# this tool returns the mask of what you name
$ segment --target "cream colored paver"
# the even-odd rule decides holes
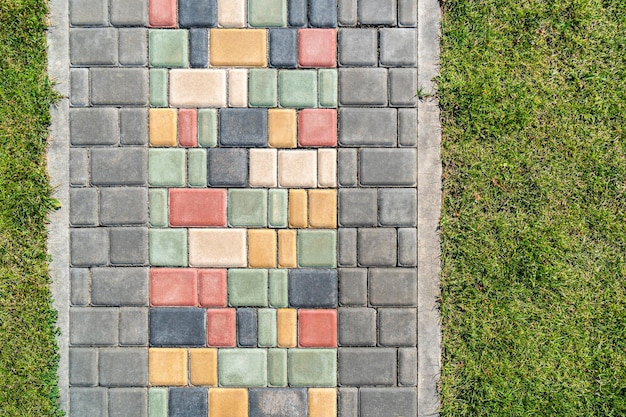
[[[227,102],[226,97],[226,70],[202,69],[181,69],[181,70],[170,70],[170,105],[177,107],[225,107]]]
[[[199,267],[243,267],[247,266],[247,258],[246,229],[189,229],[189,252],[190,266]]]

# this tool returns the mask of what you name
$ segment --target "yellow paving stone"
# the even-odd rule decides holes
[[[162,146],[173,147],[177,146],[177,113],[176,109],[156,109],[154,108],[149,110],[149,120],[150,142],[150,146]]]
[[[285,309],[277,309],[277,343],[279,347],[297,347],[297,309]]]
[[[248,70],[244,69],[232,69],[228,71],[228,85],[229,103],[230,107],[246,107],[248,103]]]
[[[192,385],[201,385],[216,386],[218,383],[217,368],[217,349],[209,348],[195,348],[189,350],[190,381]]]
[[[281,268],[297,268],[297,232],[294,230],[278,230],[279,251],[278,262]]]
[[[299,187],[316,188],[318,183],[317,178],[317,150],[280,150],[278,153],[278,181],[280,187]]]
[[[210,62],[212,66],[231,66],[254,67],[267,67],[267,31],[264,29],[210,29]]]
[[[247,267],[247,254],[246,233],[246,229],[189,229],[189,254],[190,266],[195,267]]]
[[[337,396],[336,389],[332,388],[308,388],[308,417],[336,417],[337,413]]]
[[[149,351],[149,381],[151,386],[176,386],[187,385],[187,350],[176,348],[151,348]]]
[[[337,203],[336,190],[309,190],[308,194],[309,226],[313,228],[337,228]]]
[[[268,109],[268,120],[269,146],[275,148],[295,148],[297,145],[297,115],[295,109]]]
[[[337,187],[337,150],[330,148],[322,148],[318,150],[318,183],[319,187]]]
[[[251,187],[277,187],[277,149],[250,149],[249,154],[249,183]]]
[[[307,194],[306,190],[296,189],[291,189],[289,192],[289,227],[296,228],[307,228]]]
[[[170,71],[170,105],[176,107],[226,107],[226,70],[208,69],[181,69]]]
[[[218,0],[217,3],[219,25],[223,27],[246,27],[246,6],[247,0]]]
[[[213,388],[209,390],[209,417],[248,417],[248,390],[244,388]]]
[[[269,229],[248,229],[248,259],[249,267],[254,268],[276,268],[276,256],[277,252],[276,247],[276,231]]]

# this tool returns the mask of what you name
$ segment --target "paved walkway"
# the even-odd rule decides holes
[[[49,171],[64,208],[54,215],[50,234],[55,301],[59,314],[61,361],[60,371],[61,405],[71,416],[230,417],[405,417],[438,414],[439,333],[437,308],[439,257],[437,230],[440,207],[440,139],[437,102],[416,100],[417,86],[431,92],[437,69],[439,8],[436,0],[192,0],[51,0],[50,71],[65,99],[54,109]]]

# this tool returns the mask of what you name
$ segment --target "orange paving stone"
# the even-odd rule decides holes
[[[197,109],[180,109],[178,112],[178,137],[180,146],[185,147],[197,147]]]
[[[272,268],[276,267],[277,259],[276,261],[277,250],[276,231],[268,229],[250,229],[248,232],[248,259],[249,267],[254,268]]]
[[[150,271],[150,302],[152,306],[196,306],[198,301],[197,273],[194,269],[175,268],[152,268]]]
[[[172,348],[149,348],[149,383],[153,386],[178,386],[187,385],[188,365],[186,349]]]
[[[336,310],[320,309],[311,310],[307,309],[300,309],[298,313],[298,338],[299,346],[304,347],[337,347],[337,314]]]
[[[227,193],[225,189],[169,189],[169,213],[170,225],[173,227],[191,227],[214,226],[226,226],[226,217]]]
[[[175,28],[177,25],[177,0],[150,0],[148,3],[148,7],[149,25],[152,27]]]
[[[289,227],[296,228],[307,228],[307,194],[306,190],[292,189],[289,192]]]
[[[277,345],[284,348],[297,346],[297,309],[277,309]]]
[[[337,51],[336,41],[337,37],[335,29],[298,29],[298,57],[299,65],[306,68],[319,67],[329,68],[336,67],[336,49]]]
[[[209,417],[248,417],[248,390],[243,388],[213,388],[209,390]]]
[[[189,229],[189,258],[190,266],[201,267],[247,267],[247,248],[246,229]]]
[[[225,309],[207,309],[208,345],[214,347],[234,347],[236,344],[236,309],[227,308]]]
[[[202,69],[179,69],[170,71],[170,105],[176,107],[225,107],[227,102],[226,98],[227,94],[226,84],[226,70]]]
[[[209,348],[194,348],[189,350],[190,381],[192,385],[216,386],[218,384],[217,363],[217,349]]]
[[[337,111],[333,109],[304,109],[298,113],[298,144],[303,147],[315,147],[322,146],[333,147],[337,145]]]
[[[333,388],[308,388],[308,417],[337,417],[337,391]]]
[[[282,268],[297,268],[297,232],[294,230],[279,230],[278,233],[279,248],[278,259],[278,265]]]
[[[231,66],[254,67],[267,67],[267,31],[263,29],[210,29],[210,62],[212,66]]]
[[[336,190],[308,190],[309,223],[310,227],[315,228],[337,228],[337,203]]]
[[[268,109],[268,120],[269,146],[275,148],[295,148],[297,145],[297,117],[296,110],[292,109]]]
[[[150,144],[151,146],[174,147],[177,145],[177,113],[175,109],[149,109],[149,118]]]
[[[227,304],[227,270],[223,269],[202,269],[198,271],[198,291],[199,305],[205,307],[225,307]]]

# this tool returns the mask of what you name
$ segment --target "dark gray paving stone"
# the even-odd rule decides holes
[[[363,306],[367,305],[367,298],[368,294],[367,283],[367,269],[363,268],[341,268],[339,271],[339,297],[340,305],[345,306]]]
[[[364,28],[354,29],[340,29],[338,39],[339,61],[341,65],[348,66],[377,66],[378,60],[378,34],[376,28]]]
[[[417,386],[417,348],[400,348],[398,351],[398,381],[399,385],[410,386]]]
[[[303,27],[307,26],[307,0],[288,0],[288,18],[290,27]]]
[[[119,120],[117,108],[77,108],[75,109],[70,109],[70,141],[72,145],[116,145],[119,141]]]
[[[90,270],[87,268],[70,268],[70,301],[72,305],[88,305],[90,302]]]
[[[308,10],[309,26],[314,27],[327,28],[336,27],[337,19],[337,5],[336,0],[308,0]]]
[[[248,158],[247,151],[243,149],[208,149],[208,181],[211,186],[238,187],[246,187],[248,182]]]
[[[118,342],[118,308],[93,307],[72,307],[70,310],[70,345],[116,345]]]
[[[376,310],[371,308],[365,308],[346,307],[338,309],[338,338],[339,346],[376,346],[377,339]]]
[[[396,229],[392,228],[360,228],[358,231],[358,262],[360,266],[395,266],[397,262],[397,240]]]
[[[69,395],[69,417],[80,417],[84,416],[95,417],[107,417],[107,389],[100,387],[87,388],[85,387],[71,387]]]
[[[95,148],[91,150],[91,180],[93,185],[145,185],[147,178],[147,149],[138,147],[126,147],[124,148]]]
[[[169,388],[169,395],[168,406],[169,410],[169,417],[206,417],[208,413],[208,392],[206,388]]]
[[[339,266],[348,267],[353,267],[357,266],[357,229],[351,228],[338,228],[338,262]]]
[[[120,128],[120,143],[124,145],[146,145],[148,142],[148,111],[144,108],[122,108],[119,110]]]
[[[395,25],[396,21],[396,1],[394,0],[385,1],[375,0],[359,0],[358,15],[360,23],[366,25]]]
[[[249,389],[249,417],[307,417],[307,389],[278,388],[262,389]]]
[[[147,105],[149,96],[148,83],[148,72],[146,68],[95,68],[91,70],[91,93],[92,103],[96,105]]]
[[[389,89],[390,105],[402,107],[415,107],[417,104],[417,68],[391,68],[389,74]]]
[[[73,106],[85,106],[89,105],[89,70],[86,68],[72,68],[70,71],[70,104]]]
[[[338,21],[340,25],[345,26],[353,26],[357,24],[357,0],[338,0]]]
[[[148,345],[148,308],[138,307],[124,307],[119,309],[119,341],[121,345],[138,346]]]
[[[378,195],[378,203],[380,224],[384,226],[417,226],[417,190],[414,188],[398,188],[396,189],[380,189]]]
[[[88,150],[81,148],[71,148],[69,156],[69,177],[71,185],[87,185],[89,180],[89,175]]]
[[[378,306],[398,306],[417,307],[417,272],[415,268],[373,268],[369,270],[369,293],[371,305]]]
[[[146,389],[138,388],[113,388],[109,390],[109,401],[108,417],[147,417],[148,409],[148,399]]]
[[[266,109],[246,109],[229,108],[220,110],[219,133],[221,146],[244,147],[263,147],[267,146],[267,130],[268,122]]]
[[[380,30],[380,61],[381,65],[390,66],[415,66],[417,63],[417,33],[416,29],[402,28],[385,28]]]
[[[270,29],[269,33],[270,39],[270,44],[269,48],[270,56],[270,63],[272,67],[279,68],[296,68],[297,66],[298,55],[297,36],[297,29]]]
[[[288,274],[288,293],[290,306],[300,308],[331,308],[337,306],[337,274],[335,269],[291,269]]]
[[[178,0],[178,20],[181,28],[196,27],[213,27],[217,25],[217,4],[216,0]]]
[[[402,149],[361,149],[360,154],[359,177],[361,185],[368,186],[413,186],[416,184],[417,172],[417,153],[416,149],[408,148]]]
[[[417,129],[417,109],[398,109],[398,116],[399,122],[398,141],[400,146],[417,146],[417,140],[418,136]]]
[[[70,60],[73,65],[116,65],[118,61],[118,53],[117,30],[112,28],[72,28],[70,31]]]
[[[360,390],[360,403],[361,417],[377,417],[400,416],[417,416],[417,390],[414,388],[364,388]]]
[[[392,348],[378,348],[359,347],[355,348],[338,348],[338,377],[339,383],[343,386],[356,386],[381,385],[393,386],[396,382],[396,350]]]
[[[143,265],[148,263],[148,227],[117,227],[109,229],[110,249],[110,263],[120,265]]]
[[[206,343],[206,310],[198,308],[152,308],[150,311],[150,345],[155,346],[204,346]]]
[[[69,348],[69,380],[71,385],[76,386],[98,386],[98,360],[97,349],[89,348]]]
[[[99,381],[101,386],[122,386],[137,387],[146,386],[148,382],[148,350],[141,348],[117,348],[115,349],[101,349],[99,352]]]
[[[94,226],[98,225],[98,191],[94,188],[70,188],[70,224],[76,226]]]
[[[148,19],[148,0],[110,0],[111,19],[111,23],[116,26],[146,26]]]
[[[239,346],[246,347],[255,347],[257,344],[257,318],[256,309],[250,308],[241,308],[237,310],[237,337]]]
[[[116,267],[114,268],[92,268],[91,300],[94,305],[120,306],[136,306],[147,305],[149,293],[148,286],[148,268],[126,267]]]
[[[338,149],[338,161],[337,165],[338,173],[338,181],[340,186],[347,187],[353,187],[358,184],[357,179],[358,166],[357,161],[357,149]]]
[[[339,189],[339,222],[341,226],[376,226],[378,222],[377,194],[375,189]]]
[[[401,266],[417,266],[417,232],[416,228],[400,228],[398,231],[398,264]]]
[[[103,225],[134,225],[147,223],[147,217],[146,208],[148,205],[148,192],[147,188],[139,187],[104,187],[100,189],[100,211],[101,221]]]
[[[119,30],[118,36],[119,38],[119,63],[122,65],[131,65],[142,66],[147,64],[148,51],[147,30],[142,28],[124,28]]]
[[[339,97],[341,105],[374,106],[386,106],[388,101],[387,72],[386,68],[341,68],[339,71],[339,82],[340,88]]]
[[[106,229],[96,228],[84,228],[82,229],[74,228],[70,230],[70,255],[72,266],[86,266],[103,265],[108,263],[109,253],[108,233]]]
[[[386,108],[344,108],[340,110],[340,130],[339,141],[342,146],[373,146],[396,147],[398,132],[397,119],[397,110]]]
[[[204,68],[208,66],[208,30],[206,29],[195,28],[189,31],[189,58],[190,66],[193,67]]]
[[[416,309],[412,308],[380,308],[378,311],[379,324],[378,322],[379,336],[379,343],[383,346],[415,346],[417,341],[417,323],[416,319],[417,315]]]
[[[70,21],[72,25],[106,25],[108,18],[108,0],[71,0],[69,6],[69,11]]]
[[[400,26],[413,27],[417,26],[417,0],[398,0],[398,23]]]

